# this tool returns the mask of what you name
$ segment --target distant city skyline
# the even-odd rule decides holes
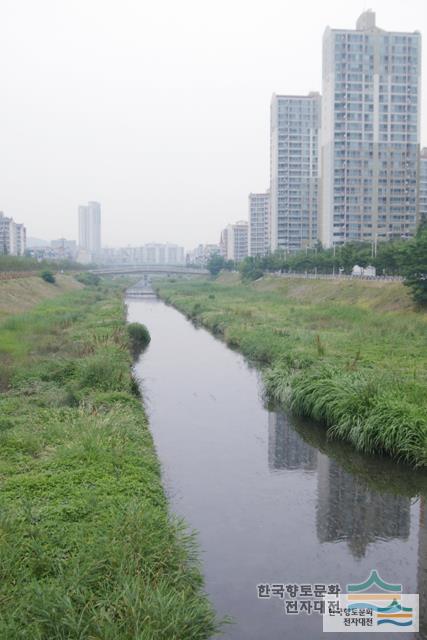
[[[364,7],[353,0],[344,4],[329,0],[321,4],[303,1],[293,6],[291,20],[288,7],[277,0],[266,0],[262,7],[220,0],[209,10],[193,0],[147,7],[129,0],[114,5],[97,0],[67,4],[51,0],[6,2],[0,5],[0,55],[4,63],[2,67],[3,104],[2,151],[0,158],[0,208],[16,219],[24,221],[31,237],[77,239],[75,204],[93,198],[103,203],[104,246],[139,245],[146,242],[175,242],[189,248],[218,241],[218,232],[231,221],[247,217],[247,193],[264,191],[269,182],[269,105],[272,94],[302,94],[321,90],[321,41],[326,26],[351,30]],[[427,31],[427,6],[422,0],[408,0],[405,4],[380,0],[372,6],[381,29],[399,31]],[[426,82],[423,86],[421,146],[427,146]],[[423,47],[424,70],[427,52]]]

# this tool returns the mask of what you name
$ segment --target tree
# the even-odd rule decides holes
[[[425,222],[419,229],[417,234],[414,240],[408,241],[406,253],[406,263],[403,268],[403,273],[405,277],[404,284],[410,288],[415,302],[422,306],[427,306],[427,225]]]
[[[354,242],[350,242],[340,247],[339,254],[341,265],[344,269],[345,273],[350,274],[353,268],[356,264],[362,267],[365,267],[373,261],[371,256],[372,250],[370,243]]]
[[[241,274],[242,280],[255,280],[263,276],[264,270],[262,264],[262,258],[258,257],[247,257],[239,264],[239,270]]]
[[[212,255],[209,259],[207,263],[207,268],[211,274],[214,276],[218,275],[221,270],[225,268],[225,262],[224,257],[217,253]]]
[[[402,272],[402,267],[405,266],[408,240],[391,240],[387,242],[378,243],[377,254],[373,261],[373,263],[377,270],[377,274],[397,275]]]

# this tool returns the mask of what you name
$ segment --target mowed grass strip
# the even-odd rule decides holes
[[[319,420],[328,426],[328,435],[350,441],[357,449],[369,453],[382,453],[420,467],[427,467],[427,313],[411,308],[406,290],[401,283],[388,283],[349,281],[321,281],[267,277],[251,284],[243,284],[234,276],[222,276],[216,281],[159,283],[159,294],[191,318],[204,325],[263,369],[267,394],[274,400],[288,406],[297,414]]]
[[[194,538],[182,523],[171,519],[161,483],[160,470],[145,416],[131,372],[131,360],[120,287],[87,288],[47,301],[24,315],[10,317],[0,328],[0,360],[2,367],[3,392],[0,399],[0,638],[38,640],[71,639],[119,640],[124,639],[208,639],[217,627],[214,612],[204,593]]]

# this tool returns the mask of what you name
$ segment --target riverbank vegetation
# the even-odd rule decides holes
[[[427,306],[427,223],[419,227],[416,237],[409,239],[401,239],[377,243],[353,242],[325,250],[319,242],[314,248],[292,253],[280,251],[261,257],[248,257],[238,264],[227,260],[215,253],[209,260],[207,266],[211,274],[215,277],[222,270],[238,269],[244,281],[254,281],[266,274],[274,272],[325,274],[351,274],[355,265],[361,267],[374,266],[378,276],[398,276],[403,277],[413,296],[416,303],[421,306]]]
[[[241,283],[236,275],[222,275],[217,281],[164,283],[159,284],[159,294],[194,320],[203,324],[262,368],[268,396],[299,415],[313,418],[327,425],[329,436],[350,441],[358,450],[369,453],[379,452],[421,467],[427,465],[427,314],[414,309],[406,288],[399,282],[317,280],[265,277],[254,283]]]
[[[136,357],[147,347],[151,339],[149,332],[146,326],[142,324],[137,322],[127,324],[127,330],[130,342],[130,347],[132,354]]]
[[[72,270],[76,271],[81,269],[81,265],[76,262],[66,259],[59,260],[47,259],[39,260],[39,259],[27,256],[20,256],[0,255],[0,272],[18,272],[22,271],[35,272],[40,272],[44,270],[61,271],[67,271]]]
[[[106,640],[128,639],[193,640],[211,637],[216,625],[213,611],[204,594],[193,538],[181,523],[172,520],[161,484],[159,465],[131,369],[129,337],[125,324],[121,285],[103,285],[99,287],[82,288],[45,301],[20,315],[11,315],[0,324],[1,391],[0,396],[0,564],[0,638],[35,640],[99,638]]]

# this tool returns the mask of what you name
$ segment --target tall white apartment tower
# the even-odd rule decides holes
[[[92,253],[96,254],[100,252],[101,246],[101,207],[99,202],[89,201],[87,207],[88,214],[89,232],[89,249]]]
[[[78,209],[79,235],[79,248],[84,251],[88,252],[93,257],[100,253],[101,245],[101,205],[97,202],[91,201],[86,205],[80,205]]]
[[[271,106],[271,140],[270,149],[271,153],[270,174],[271,237],[271,250],[295,251],[314,245],[317,239],[319,166],[318,158],[321,99],[319,93],[311,93],[306,96],[280,95],[273,95]]]
[[[87,206],[83,205],[79,205],[78,210],[78,242],[79,248],[84,250],[88,250],[89,244],[88,214],[87,210]]]
[[[264,256],[270,251],[270,195],[268,191],[264,193],[249,193],[249,221],[248,244],[248,255],[253,257],[260,256]]]
[[[427,148],[422,148],[420,156],[419,179],[419,216],[421,222],[427,222]]]
[[[383,31],[376,26],[375,13],[370,10],[361,14],[354,30],[326,28],[323,39],[322,129],[321,152],[322,181],[321,188],[320,239],[325,246],[339,245],[351,241],[373,241],[411,235],[415,232],[418,217],[417,188],[420,133],[420,104],[421,36],[418,32],[408,33]]]

